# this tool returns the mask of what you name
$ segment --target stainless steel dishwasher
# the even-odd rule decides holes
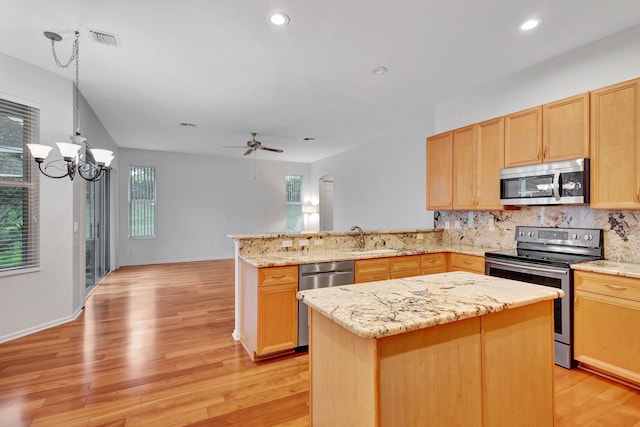
[[[352,284],[354,283],[354,260],[339,261],[299,265],[299,290],[305,290]],[[298,305],[298,347],[308,346],[309,341],[308,318],[308,306],[299,300]]]

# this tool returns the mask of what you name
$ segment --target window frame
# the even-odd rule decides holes
[[[0,264],[0,277],[39,271],[40,267],[40,178],[36,164],[26,144],[39,143],[40,123],[40,109],[21,100],[10,99],[3,94],[0,98],[0,109],[2,115],[13,116],[22,120],[22,151],[20,155],[22,159],[22,166],[21,179],[6,179],[0,173],[0,188],[18,188],[26,190],[21,198],[23,212],[22,210],[21,262],[12,264]],[[0,241],[0,250],[3,250],[1,239]],[[0,224],[0,230],[4,226]]]
[[[302,212],[303,201],[304,179],[304,175],[285,175],[285,231],[288,233],[302,233],[304,230],[304,215]],[[290,180],[299,179],[299,185],[297,189],[297,200],[295,201],[290,200],[291,192],[289,187]],[[299,212],[297,212],[297,225],[295,228],[290,226],[290,208],[292,207],[299,208]]]
[[[156,168],[153,166],[129,165],[128,172],[128,238],[132,240],[149,239],[157,238],[157,213],[156,209],[157,201],[157,177]],[[148,201],[144,204],[152,208],[151,217],[152,223],[142,227],[142,229],[151,230],[151,233],[141,234],[134,234],[134,228],[139,228],[134,225],[133,218],[134,214],[132,202],[132,179],[134,170],[138,170],[142,173],[152,172],[153,177],[152,188],[152,198],[148,199],[140,199]],[[149,189],[143,189],[146,191],[146,195],[149,195]],[[142,213],[148,215],[148,213]]]

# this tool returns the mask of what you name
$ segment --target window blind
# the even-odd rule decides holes
[[[30,155],[26,143],[39,143],[39,110],[4,99],[0,99],[0,274],[39,266],[39,176],[36,163]]]
[[[129,166],[129,193],[128,197],[129,207],[129,238],[155,238],[155,223],[156,188],[155,181],[155,168],[147,166]]]

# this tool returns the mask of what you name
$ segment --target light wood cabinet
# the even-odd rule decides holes
[[[354,267],[354,283],[362,283],[381,280],[387,280],[390,278],[389,271],[389,258],[374,258],[370,259],[365,259],[355,260]]]
[[[640,386],[640,335],[637,330],[640,323],[640,280],[590,272],[576,271],[574,274],[575,288],[574,319],[574,333],[575,339],[574,358],[586,366],[636,384]]]
[[[542,107],[540,106],[505,116],[505,167],[510,167],[540,163],[542,160]]]
[[[485,121],[477,125],[477,146],[476,179],[475,183],[476,191],[476,210],[501,210],[504,208],[500,202],[500,171],[504,166],[504,117]]]
[[[445,210],[452,209],[452,131],[426,138],[426,167],[427,209],[432,210]]]
[[[543,140],[542,161],[547,162],[589,157],[589,92],[579,95],[543,105]]]
[[[465,271],[475,273],[484,274],[485,270],[484,265],[484,257],[480,256],[456,253],[451,253],[449,261],[449,271]]]
[[[431,254],[425,254],[421,255],[421,274],[425,275],[428,274],[433,274],[445,272],[447,271],[447,253],[433,253]]]
[[[453,130],[453,184],[452,188],[453,196],[453,210],[471,210],[475,208],[477,204],[476,185],[477,141],[477,127],[473,125],[459,129]]]
[[[421,275],[421,255],[408,255],[389,258],[389,274],[391,279],[406,277],[418,276]]]
[[[591,93],[591,209],[640,209],[640,78],[590,92]]]
[[[263,268],[256,268],[243,261],[240,265],[240,309],[241,313],[240,340],[252,359],[263,357],[294,349],[297,345],[298,304],[296,296],[298,288],[298,269],[297,265]]]

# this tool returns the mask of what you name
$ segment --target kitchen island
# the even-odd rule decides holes
[[[312,425],[405,426],[462,426],[553,425],[553,299],[563,296],[562,290],[465,272],[454,272],[298,292],[298,297],[310,307],[310,359],[311,384],[310,391]]]

